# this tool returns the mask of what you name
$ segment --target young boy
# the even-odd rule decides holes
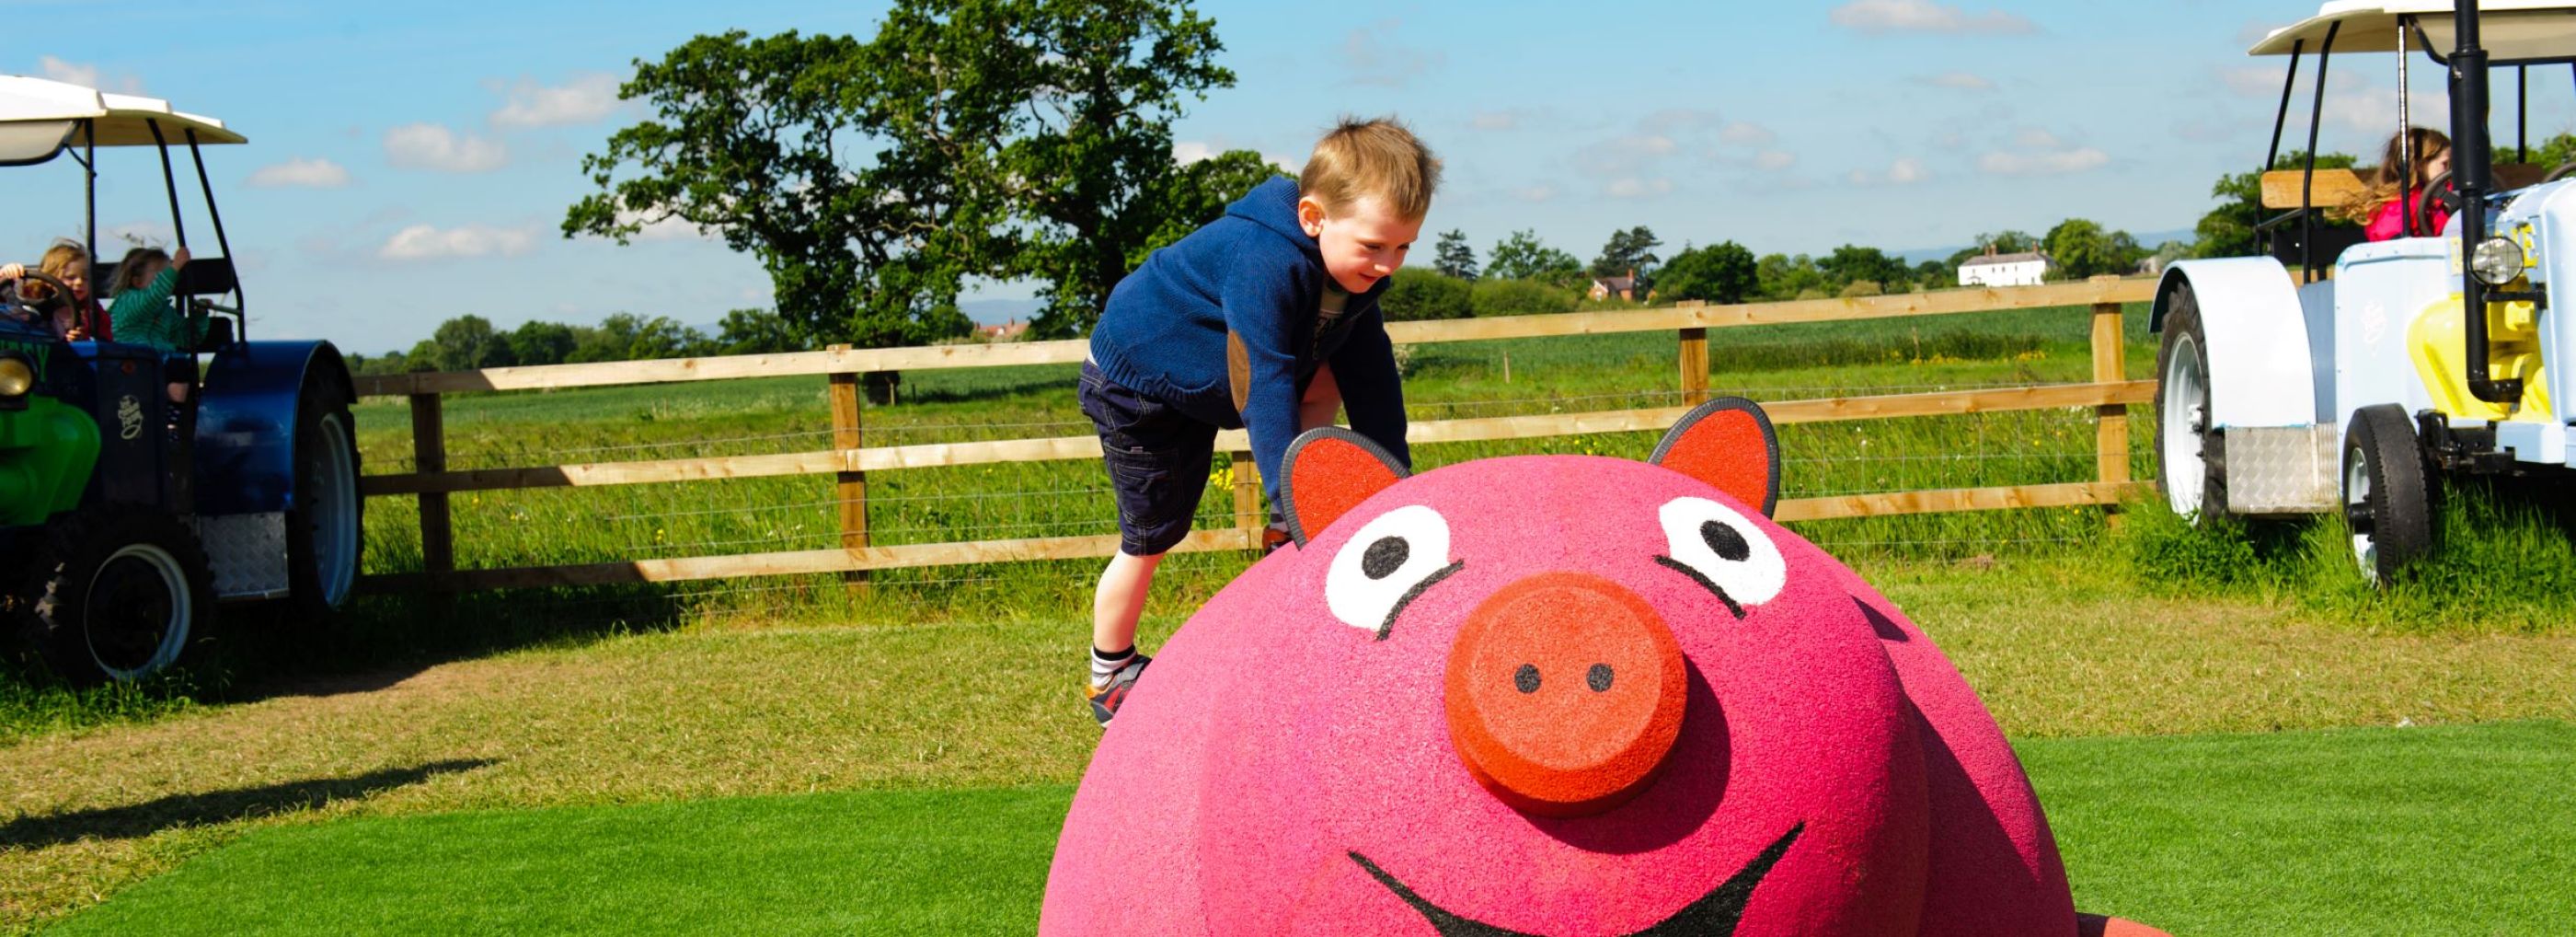
[[[1220,428],[1245,427],[1266,493],[1275,507],[1285,448],[1305,428],[1326,424],[1346,403],[1351,427],[1409,463],[1401,385],[1377,303],[1421,230],[1441,165],[1411,133],[1390,119],[1345,120],[1319,141],[1297,182],[1274,178],[1231,205],[1224,216],[1154,254],[1115,287],[1092,337],[1077,398],[1097,427],[1118,506],[1121,546],[1097,584],[1088,699],[1096,719],[1106,727],[1150,660],[1133,648],[1138,619],[1161,555],[1186,536],[1211,467],[1213,438]]]

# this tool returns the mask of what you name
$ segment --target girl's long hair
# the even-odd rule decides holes
[[[114,282],[108,295],[112,298],[132,289],[139,289],[149,284],[145,282],[138,282],[138,274],[148,265],[156,261],[166,262],[170,259],[168,254],[159,248],[145,247],[136,247],[129,250],[115,268]]]
[[[2363,224],[2369,223],[2383,207],[2398,200],[2405,191],[2430,180],[2416,178],[2415,167],[2423,166],[2450,150],[2452,144],[2446,135],[2430,128],[2412,127],[2400,135],[2391,135],[2380,162],[2370,176],[2363,192],[2345,205],[2338,214],[2345,220]],[[2410,147],[2414,160],[2411,165],[2406,158]]]

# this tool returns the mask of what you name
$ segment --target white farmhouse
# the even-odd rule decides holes
[[[1987,254],[1971,258],[1961,263],[1957,269],[1958,283],[1962,286],[2006,286],[2039,285],[2051,265],[2050,259],[2042,252],[2022,252],[2007,254]]]

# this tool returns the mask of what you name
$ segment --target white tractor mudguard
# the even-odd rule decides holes
[[[2205,433],[2219,443],[2206,449],[2223,463],[2225,510],[2232,513],[2274,515],[2329,511],[2336,501],[2337,430],[2320,420],[2320,383],[2333,375],[2333,283],[2329,279],[2300,289],[2280,262],[2266,256],[2178,261],[2166,269],[2151,317],[2151,328],[2161,333],[2178,291],[2187,285],[2197,309],[2195,341],[2206,355]],[[2173,431],[2171,415],[2159,413],[2161,432]]]

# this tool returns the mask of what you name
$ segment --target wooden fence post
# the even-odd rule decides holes
[[[2127,405],[2123,404],[2097,406],[2097,481],[2107,486],[2123,484],[2130,480],[2130,446]],[[2091,343],[2093,380],[2098,383],[2125,381],[2125,355],[2122,304],[2115,303],[2096,303],[2093,308]],[[2114,526],[2119,521],[2117,504],[2105,507]]]
[[[1260,480],[1252,452],[1239,450],[1229,453],[1236,525],[1243,535],[1245,549],[1257,552],[1263,548],[1263,533],[1267,525],[1260,506]]]
[[[1706,327],[1679,329],[1679,379],[1683,407],[1695,406],[1708,400],[1709,359]]]
[[[840,451],[846,464],[850,464],[848,453],[863,448],[863,425],[862,374],[855,372],[835,372],[828,375],[828,392],[835,449]],[[836,473],[835,497],[841,545],[844,549],[858,549],[870,546],[865,498],[866,484],[864,471],[843,470]],[[853,586],[869,581],[868,571],[844,571],[842,579]],[[827,351],[846,352],[852,347],[846,343],[828,346]]]
[[[454,571],[453,540],[449,496],[446,492],[424,492],[417,496],[423,570],[435,588],[443,575]],[[413,432],[415,473],[430,474],[445,471],[442,398],[438,393],[416,393],[409,396]]]

